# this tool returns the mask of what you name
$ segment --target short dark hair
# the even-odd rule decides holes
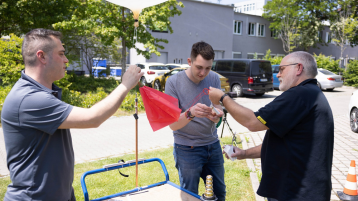
[[[209,60],[214,59],[215,55],[214,51],[212,47],[212,46],[207,43],[203,41],[199,42],[198,42],[194,44],[193,44],[191,52],[191,56],[190,56],[192,61],[196,61],[195,60],[199,54],[206,60]]]
[[[34,29],[27,33],[24,38],[22,45],[22,56],[26,67],[27,66],[34,66],[36,62],[36,51],[41,50],[47,53],[51,52],[54,49],[55,45],[51,36],[61,39],[62,35],[60,32],[46,29],[38,28],[39,29]]]

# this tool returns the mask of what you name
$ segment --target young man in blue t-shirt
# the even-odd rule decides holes
[[[198,187],[200,176],[204,181],[207,175],[213,175],[213,185],[214,193],[218,198],[219,201],[225,200],[226,191],[225,190],[223,158],[222,152],[215,125],[223,114],[222,109],[220,105],[214,105],[220,113],[218,115],[210,109],[211,102],[207,95],[201,96],[205,88],[209,89],[209,87],[221,88],[220,81],[218,75],[210,70],[215,55],[212,47],[208,44],[204,42],[198,42],[193,45],[190,58],[188,60],[189,68],[170,77],[167,81],[165,89],[165,93],[171,95],[179,100],[179,107],[183,110],[178,121],[170,125],[174,135],[174,148],[173,153],[176,165],[179,174],[180,186],[194,193],[198,194]]]
[[[282,61],[277,76],[280,81],[280,90],[284,92],[270,103],[255,112],[240,105],[224,95],[221,91],[213,88],[209,92],[210,100],[217,104],[221,101],[225,107],[235,120],[252,131],[267,130],[263,143],[255,147],[245,150],[235,147],[234,152],[231,156],[239,159],[254,158],[261,158],[262,170],[262,178],[257,194],[267,197],[269,201],[325,201],[330,200],[331,190],[331,175],[334,138],[334,125],[332,112],[329,104],[325,96],[317,85],[317,80],[313,78],[317,75],[317,66],[314,57],[309,53],[300,51],[289,54]]]

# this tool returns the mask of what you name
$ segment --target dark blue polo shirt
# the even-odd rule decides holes
[[[266,133],[262,146],[261,152],[262,176],[260,186],[257,192],[260,196],[275,198],[281,201],[325,201],[330,200],[331,190],[331,171],[333,154],[334,134],[334,124],[332,112],[329,104],[325,96],[317,86],[317,79],[308,79],[298,85],[284,92],[270,103],[255,113],[256,117],[269,128]]]
[[[63,201],[71,199],[72,185],[74,173],[74,155],[71,136],[69,129],[57,129],[70,113],[73,107],[70,105],[61,101],[61,89],[54,85],[51,90],[40,84],[22,72],[21,77],[14,86],[6,98],[4,103],[1,117],[7,155],[7,165],[10,172],[10,177],[12,182],[8,187],[5,196],[5,200],[40,200]]]

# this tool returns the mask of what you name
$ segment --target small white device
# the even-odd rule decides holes
[[[225,145],[224,147],[224,151],[232,161],[234,161],[238,158],[236,157],[231,157],[231,154],[235,153],[233,151],[233,146],[231,145]]]

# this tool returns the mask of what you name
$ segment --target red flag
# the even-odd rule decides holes
[[[149,87],[144,86],[140,88],[140,91],[148,119],[153,131],[156,131],[177,121],[178,121],[179,117],[181,113],[181,109],[179,108],[178,99]]]

